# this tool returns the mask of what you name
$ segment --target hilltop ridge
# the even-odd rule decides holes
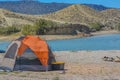
[[[6,1],[4,2],[0,1],[0,8],[6,9],[11,11],[19,13],[26,14],[38,15],[45,14],[57,11],[64,8],[69,6],[70,5],[72,4],[58,3],[44,3],[36,1],[27,1],[23,0],[25,1]]]
[[[56,12],[50,14],[44,15],[41,17],[53,20],[55,20],[67,22],[70,23],[68,22],[73,23],[81,23],[86,24],[92,22],[97,22],[101,21],[102,17],[102,13],[101,15],[98,11],[95,11],[95,10],[84,5],[82,5],[76,4],[78,5],[73,5],[68,7]]]
[[[77,24],[75,23],[80,24],[90,25],[88,24],[92,23],[99,23],[105,26],[106,28],[115,29],[116,25],[118,25],[120,22],[120,9],[108,9],[101,11],[97,11],[87,6],[78,4],[76,5],[72,5],[59,11],[49,14],[41,16],[43,17],[41,18],[45,18],[47,19],[59,21],[59,22],[70,23]]]
[[[0,1],[0,8],[6,9],[11,11],[14,12],[25,14],[29,14],[36,15],[46,14],[58,11],[72,5],[74,4],[62,3],[54,3],[56,2],[49,3],[45,3],[37,1],[31,0],[33,1],[29,0],[31,1],[27,0],[22,0],[20,1],[6,1],[4,2]],[[110,7],[101,6],[103,5],[89,4],[83,4],[94,9],[95,10],[100,11],[108,9]]]

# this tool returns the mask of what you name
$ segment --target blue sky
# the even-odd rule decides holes
[[[96,4],[103,5],[109,7],[111,7],[120,8],[120,0],[37,0],[41,2],[47,2],[45,3],[49,2],[53,2],[64,3],[71,3],[80,4],[84,3],[89,4]],[[18,1],[16,0],[0,0],[1,1]]]

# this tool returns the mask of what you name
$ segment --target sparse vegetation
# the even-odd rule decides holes
[[[27,35],[29,34],[34,35],[40,35],[45,33],[46,31],[47,33],[47,29],[51,27],[53,27],[57,24],[56,23],[48,20],[41,19],[38,21],[33,25],[25,25],[22,29],[22,34]]]
[[[78,5],[80,4],[76,5],[73,5],[61,10],[54,13],[49,14],[41,16],[44,18],[46,18],[59,21],[67,23],[77,23],[88,24],[88,22],[95,22],[99,21],[103,18],[101,14],[93,9],[90,8],[84,5]]]
[[[29,25],[25,25],[22,29],[22,31],[21,31],[23,35],[34,35],[35,34],[35,30],[34,26]]]
[[[0,34],[3,35],[9,35],[15,33],[20,32],[20,29],[14,26],[10,26],[8,27],[0,27]]]
[[[116,26],[118,28],[116,29],[120,31],[120,23]]]
[[[42,19],[38,21],[35,23],[35,30],[37,31],[35,31],[37,35],[43,34],[48,31],[46,30],[51,27],[54,27],[56,24],[57,23],[47,20]]]
[[[102,24],[98,23],[90,23],[89,26],[90,24],[91,31],[97,31],[102,30],[100,29],[104,26]]]
[[[98,31],[102,29],[106,30],[115,29],[115,25],[119,23],[120,18],[119,17],[120,10],[115,9],[107,10],[99,12],[96,11],[84,5],[73,5],[66,8],[56,12],[50,14],[39,16],[35,16],[22,14],[11,12],[6,10],[0,9],[1,15],[0,14],[1,18],[0,19],[3,20],[0,24],[0,35],[7,35],[14,34],[14,33],[27,35],[28,34],[36,35],[51,34],[58,33],[56,34],[61,34],[61,31],[63,35],[66,34],[76,33],[76,29],[77,30],[80,32],[89,32],[88,28],[81,28],[81,25],[86,25],[86,26],[83,27],[88,27],[87,25],[90,25],[91,31]],[[14,27],[10,27],[9,25],[15,25]],[[104,27],[102,24],[104,24],[106,28],[101,28]],[[70,24],[75,24],[71,26]],[[79,24],[78,26],[76,25],[78,24]],[[53,22],[56,21],[58,22]],[[76,28],[75,25],[77,26]],[[9,26],[10,28],[7,27]],[[101,24],[99,23],[103,23]],[[114,15],[115,14],[117,15]],[[52,20],[54,21],[51,21]],[[78,27],[79,26],[79,29]],[[50,33],[47,33],[48,32]]]

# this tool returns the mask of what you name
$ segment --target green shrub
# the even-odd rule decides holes
[[[54,24],[52,22],[42,19],[38,21],[32,26],[30,25],[25,25],[22,29],[22,34],[25,35],[38,35],[45,34],[45,33],[49,27],[50,27]]]
[[[40,20],[35,23],[36,24],[30,25],[25,25],[21,27],[10,26],[6,27],[0,27],[0,35],[9,35],[15,33],[20,32],[24,35],[39,35],[44,34],[51,28],[53,28],[58,24],[54,22],[49,20],[40,19]]]
[[[120,22],[117,26],[117,30],[119,30],[120,32]]]
[[[36,32],[34,26],[29,25],[25,25],[24,27],[23,25],[22,31],[21,31],[23,35],[34,35]]]
[[[102,24],[98,23],[91,23],[89,24],[91,29],[91,30],[96,31],[102,30],[100,29],[104,26]]]
[[[42,20],[40,20],[35,23],[35,27],[36,33],[37,35],[44,34],[47,32],[48,28],[53,27],[57,24],[53,22],[48,20],[40,19]]]
[[[20,32],[20,29],[14,26],[11,26],[7,27],[1,27],[0,30],[0,34],[3,35],[9,35],[15,33]]]

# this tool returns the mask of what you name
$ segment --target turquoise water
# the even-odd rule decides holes
[[[103,35],[90,37],[84,38],[73,39],[65,40],[55,40],[47,41],[47,42],[52,50],[53,51],[67,51],[67,50],[71,51],[86,50],[120,50],[120,34],[113,34],[111,35]],[[0,42],[0,50],[6,50],[6,49],[10,42]]]

